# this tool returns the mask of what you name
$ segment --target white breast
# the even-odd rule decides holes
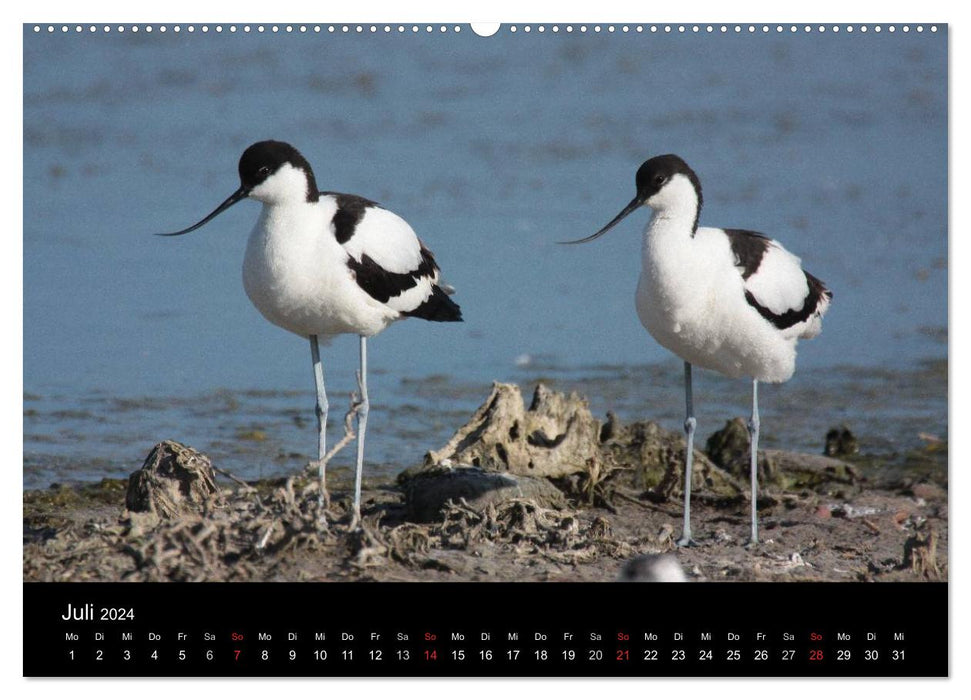
[[[694,365],[718,371],[731,377],[752,376],[762,381],[779,382],[792,377],[795,360],[795,340],[781,335],[746,302],[743,279],[735,264],[729,241],[720,229],[698,228],[693,238],[682,224],[654,216],[645,231],[642,256],[642,271],[636,294],[636,308],[643,325],[660,344]]]
[[[316,335],[325,336],[348,333],[370,336],[382,330],[398,317],[398,313],[368,296],[357,286],[347,265],[347,253],[337,242],[329,228],[336,206],[332,199],[322,198],[319,202],[280,206],[265,205],[248,241],[243,267],[243,284],[248,297],[265,318],[276,325],[302,336]]]

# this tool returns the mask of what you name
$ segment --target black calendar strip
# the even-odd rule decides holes
[[[342,583],[320,584],[29,584],[24,585],[25,676],[597,676],[664,677],[681,676],[947,676],[947,584],[735,584],[558,583],[554,584],[452,584]]]

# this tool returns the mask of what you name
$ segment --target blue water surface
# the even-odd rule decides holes
[[[190,32],[37,33],[24,27],[24,485],[128,474],[157,439],[175,438],[209,451],[219,463],[248,476],[291,470],[314,449],[309,343],[266,323],[242,293],[240,262],[259,204],[242,203],[192,235],[170,240],[151,235],[193,224],[237,188],[237,157],[252,142],[270,137],[294,143],[314,166],[320,188],[366,195],[405,217],[434,252],[465,314],[465,324],[398,323],[370,343],[372,415],[368,457],[392,474],[441,444],[485,396],[490,382],[591,375],[608,368],[661,367],[672,428],[677,427],[680,364],[646,334],[632,306],[646,209],[597,242],[580,248],[555,244],[597,231],[632,198],[637,165],[652,155],[677,152],[694,167],[705,189],[702,225],[750,228],[778,238],[836,293],[821,336],[801,345],[794,391],[820,384],[820,377],[880,371],[892,393],[895,377],[947,353],[947,29],[932,33],[532,33],[501,31],[490,39],[462,33]],[[354,388],[356,342],[342,337],[323,353],[333,405]],[[776,419],[777,438],[807,448],[837,418],[794,407]],[[946,387],[929,397],[929,430],[946,433]],[[746,386],[739,381],[730,396],[710,397],[744,411]],[[655,416],[654,407],[631,401],[630,417]],[[638,387],[645,398],[660,390],[644,373]],[[598,409],[613,408],[601,397],[590,397]],[[708,423],[726,418],[720,404]]]

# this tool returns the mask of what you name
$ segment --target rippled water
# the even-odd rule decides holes
[[[265,323],[242,292],[240,270],[245,239],[259,208],[245,202],[193,235],[171,241],[149,235],[194,223],[237,187],[236,159],[248,143],[270,137],[295,143],[314,165],[321,188],[368,195],[405,217],[435,253],[465,313],[465,324],[400,323],[370,343],[372,415],[368,451],[372,473],[393,473],[440,446],[485,396],[491,380],[518,381],[527,389],[538,378],[588,395],[595,412],[656,418],[677,429],[682,409],[680,366],[641,329],[632,306],[644,212],[590,246],[561,248],[554,242],[591,234],[631,199],[635,168],[651,154],[677,152],[696,168],[706,192],[702,224],[753,228],[777,237],[836,292],[820,338],[801,345],[796,379],[763,391],[763,424],[769,444],[818,450],[829,426],[846,421],[875,452],[918,445],[918,431],[947,437],[947,101],[946,34],[676,35],[509,34],[482,39],[467,30],[456,35],[37,34],[24,30],[24,486],[128,474],[158,439],[174,438],[210,452],[220,465],[249,477],[296,469],[315,447],[308,343]],[[747,385],[699,372],[696,386],[701,432],[747,410]],[[323,352],[334,414],[353,385],[356,343],[344,337]]]

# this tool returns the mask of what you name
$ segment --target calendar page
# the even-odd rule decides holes
[[[225,24],[24,24],[23,31],[23,551],[25,676],[446,676],[801,677],[948,676],[948,27],[947,23]]]

